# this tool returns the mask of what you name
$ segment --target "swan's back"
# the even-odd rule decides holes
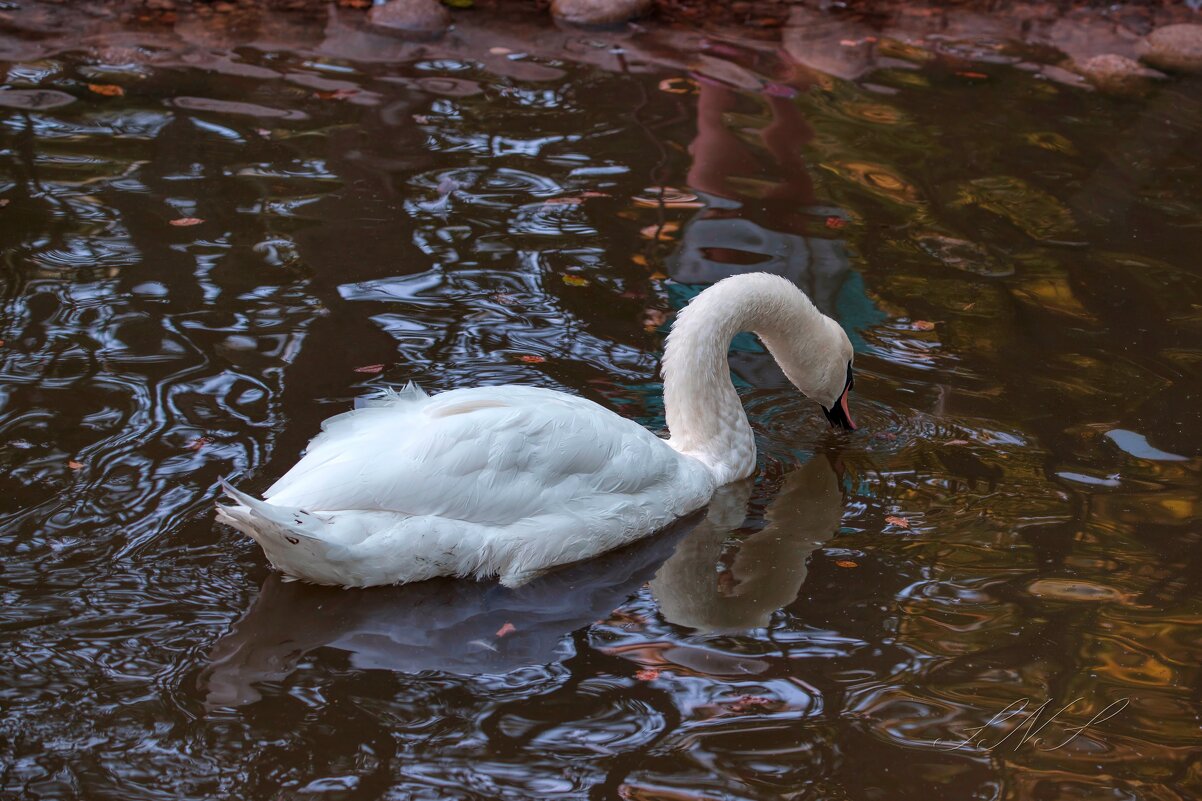
[[[585,399],[534,387],[503,386],[461,389],[429,397],[414,386],[327,421],[301,461],[265,493],[268,505],[238,497],[241,505],[225,512],[234,525],[257,539],[278,568],[319,583],[395,583],[440,575],[500,575],[511,584],[539,570],[589,557],[639,538],[704,505],[713,489],[713,478],[700,462],[681,455],[638,424]],[[255,517],[280,517],[265,527]],[[306,564],[289,566],[295,555]]]

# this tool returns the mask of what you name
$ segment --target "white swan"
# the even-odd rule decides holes
[[[796,286],[774,274],[752,273],[730,277],[704,290],[679,314],[668,339],[662,367],[669,439],[665,440],[591,401],[551,390],[513,385],[452,390],[432,397],[412,385],[360,409],[328,419],[300,462],[268,489],[262,502],[223,483],[225,493],[238,505],[218,506],[218,519],[255,538],[277,570],[312,583],[356,587],[404,583],[440,576],[500,577],[502,584],[513,587],[549,568],[585,559],[638,539],[705,505],[717,487],[752,474],[757,456],[752,431],[729,376],[726,353],[733,336],[744,331],[756,332],[795,386],[822,405],[831,424],[854,429],[847,407],[853,349],[841,326],[818,311]]]

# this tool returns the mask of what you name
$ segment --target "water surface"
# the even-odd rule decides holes
[[[530,53],[466,35],[448,45],[365,44],[361,30],[289,20],[293,29],[199,42],[142,30],[105,41],[12,43],[0,105],[0,466],[0,789],[9,798],[683,799],[1184,798],[1202,795],[1202,534],[1197,517],[1202,436],[1200,84],[1176,77],[1141,98],[1112,98],[1046,80],[1039,55],[995,43],[940,52],[885,40],[888,57],[854,80],[803,70],[755,41],[626,61],[614,40],[532,28]],[[830,432],[816,406],[790,389],[754,337],[736,339],[730,364],[760,444],[760,472],[660,537],[511,591],[491,583],[439,582],[358,593],[281,583],[254,545],[211,519],[221,476],[260,491],[290,467],[321,421],[377,388],[415,380],[431,391],[508,381],[573,391],[662,430],[658,361],[673,313],[710,282],[747,269],[785,274],[846,327],[857,346],[856,434]]]

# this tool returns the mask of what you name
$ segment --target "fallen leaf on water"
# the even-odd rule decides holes
[[[372,5],[371,0],[338,0],[338,5],[343,8],[362,9],[368,8]]]
[[[946,442],[945,445],[968,445],[971,443],[967,440],[963,439],[954,439]]]
[[[958,71],[954,74],[958,76],[973,79],[987,79],[989,76],[983,73],[971,71]]]
[[[201,218],[187,217],[174,219],[169,221],[169,224],[176,227],[187,227],[197,225],[202,223],[205,221]]]
[[[698,92],[698,84],[693,80],[686,78],[671,78],[663,80],[659,83],[658,88],[662,91],[677,94],[689,94]]]
[[[915,320],[911,325],[911,329],[919,331],[930,331],[934,330],[936,326],[933,322],[922,320]]]
[[[412,118],[414,122],[420,125],[428,124],[430,120],[429,116],[421,114],[413,114]]]
[[[209,444],[213,442],[212,438],[205,436],[194,438],[186,447],[187,449],[193,451],[199,451]]]
[[[126,93],[121,86],[110,84],[88,84],[89,91],[99,95],[109,97],[122,96]]]
[[[590,285],[591,282],[586,278],[574,275],[566,275],[562,276],[563,283],[572,286],[581,287]]]
[[[581,198],[577,197],[558,197],[554,198],[550,198],[544,201],[544,205],[578,205],[583,202]]]
[[[384,364],[373,364],[354,368],[354,371],[358,373],[375,374],[382,372],[385,366]]]
[[[11,201],[9,199],[5,198],[0,198],[0,207],[8,206]]]
[[[884,518],[887,524],[896,526],[902,528],[909,529],[910,525],[908,521],[905,517],[897,516],[888,516]]]
[[[835,230],[844,228],[848,222],[839,216],[830,216],[826,218],[825,223],[826,227]]]
[[[976,301],[969,303],[962,307],[962,310],[967,311],[971,311],[974,307],[975,309]]]
[[[506,622],[496,633],[495,637],[501,638],[513,633],[516,631],[516,627],[510,622]]]
[[[489,54],[500,55],[506,55],[514,52],[510,49],[505,47],[501,47],[493,47],[489,49]]]
[[[643,238],[661,241],[669,241],[674,237],[672,236],[679,228],[679,224],[673,221],[668,221],[660,225],[653,225],[645,227],[640,230],[640,234]]]
[[[526,363],[534,364],[543,363],[546,361],[545,357],[534,355],[527,354],[519,356],[519,360]]]
[[[840,560],[835,562],[836,566],[843,568],[856,568],[859,566],[857,562],[846,560]]]
[[[651,681],[657,679],[661,672],[656,668],[644,668],[637,671],[635,675],[638,680],[645,681]]]
[[[72,470],[79,470],[84,467],[83,463],[78,461],[72,460],[68,462],[68,467]]]
[[[648,276],[650,280],[657,281],[665,280],[669,277],[667,274],[657,271]]]

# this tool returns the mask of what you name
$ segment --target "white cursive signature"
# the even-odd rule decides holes
[[[1077,703],[1084,701],[1084,697],[1078,697],[1041,722],[1041,718],[1050,703],[1050,699],[1029,710],[1030,699],[1024,698],[1013,702],[995,715],[984,725],[969,730],[969,736],[955,745],[948,744],[947,750],[955,750],[972,745],[988,750],[996,749],[1020,731],[1027,730],[1013,745],[1015,749],[1029,742],[1044,751],[1051,751],[1065,746],[1089,727],[1102,723],[1112,718],[1128,706],[1130,699],[1124,698],[1113,702],[1082,724],[1055,729],[1067,735],[1049,748],[1038,746],[1042,739],[1039,734]],[[988,744],[982,740],[982,734],[996,725],[1002,725],[1017,717],[1022,719],[996,743]],[[936,744],[943,743],[941,738]]]

